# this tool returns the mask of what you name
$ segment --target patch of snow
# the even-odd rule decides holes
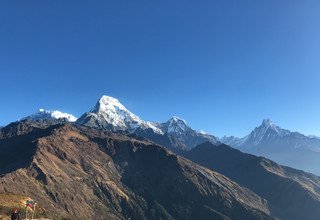
[[[58,119],[62,118],[66,118],[67,120],[71,122],[75,122],[77,119],[76,117],[70,114],[61,112],[56,110],[54,111],[52,111],[51,114],[52,117]]]
[[[34,114],[24,118],[21,120],[26,119],[34,120],[47,119],[59,119],[64,118],[71,122],[75,122],[77,119],[76,117],[70,114],[61,112],[61,111],[56,110],[50,111],[52,110],[46,110],[41,108],[38,112]]]

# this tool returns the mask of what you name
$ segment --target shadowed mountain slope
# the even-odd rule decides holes
[[[247,154],[223,144],[217,146],[208,142],[200,145],[185,154],[185,156],[194,162],[219,172],[256,193],[267,200],[270,206],[271,214],[282,219],[294,220],[305,219],[311,219],[309,220],[319,219],[320,213],[320,177],[302,171],[279,165],[272,161],[265,158]]]
[[[242,187],[220,174],[195,164],[181,157],[176,156],[163,148],[148,141],[121,134],[107,132],[86,127],[60,123],[52,125],[22,121],[1,129],[0,150],[1,165],[0,172],[0,193],[14,194],[30,196],[51,212],[63,216],[70,216],[76,219],[134,219],[271,219],[266,201],[249,190]]]

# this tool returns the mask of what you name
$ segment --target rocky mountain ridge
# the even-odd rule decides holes
[[[52,215],[69,216],[79,219],[191,219],[199,218],[206,219],[272,219],[267,203],[264,199],[247,189],[243,188],[219,173],[202,167],[174,154],[151,142],[131,135],[126,135],[63,122],[54,124],[35,122],[28,120],[11,124],[4,128],[0,129],[0,193],[27,195],[33,198],[45,208],[51,211]]]

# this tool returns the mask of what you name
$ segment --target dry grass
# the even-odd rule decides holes
[[[31,199],[30,198],[26,196],[9,194],[4,194],[0,193],[0,220],[10,220],[10,217],[14,209],[16,208],[18,209],[20,213],[20,217],[24,219],[26,211],[26,207],[25,205],[27,200]],[[36,210],[37,216],[45,217],[45,213],[43,209],[39,206]],[[28,212],[28,216],[32,216],[32,211],[29,207],[27,211]],[[40,219],[44,219],[46,218],[42,218]]]
[[[21,213],[21,211],[25,208],[25,201],[29,198],[24,196],[19,195],[5,194],[0,194],[0,219],[6,220],[4,219],[10,219],[9,217],[15,208],[19,209]]]

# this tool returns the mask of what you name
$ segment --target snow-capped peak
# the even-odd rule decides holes
[[[101,97],[95,107],[94,110],[99,111],[111,111],[109,110],[116,111],[120,110],[124,111],[128,111],[129,112],[125,107],[125,106],[120,103],[118,99],[108,96],[105,95]]]
[[[185,132],[188,127],[186,121],[176,116],[173,116],[167,123],[167,132],[170,133],[181,133]]]
[[[275,124],[269,119],[264,119],[262,123],[259,128],[265,132],[266,130],[270,129],[276,132],[278,135],[283,136],[288,135],[286,134],[290,133],[289,131],[281,128]]]
[[[23,119],[35,120],[46,119],[59,119],[64,118],[69,121],[71,122],[75,122],[77,119],[76,117],[70,114],[61,112],[62,111],[54,110],[46,110],[41,108],[38,112],[34,114],[24,118]]]
[[[170,118],[167,122],[163,123],[154,123],[142,120],[136,115],[129,111],[118,99],[108,96],[102,96],[98,101],[95,106],[92,110],[82,115],[77,121],[77,123],[93,127],[96,127],[113,131],[126,131],[131,133],[136,132],[141,135],[147,135],[152,134],[147,130],[151,129],[155,133],[163,135],[163,134],[167,134],[178,139],[187,146],[195,146],[200,143],[204,141],[210,141],[216,144],[217,140],[214,136],[207,134],[198,132],[194,130],[187,125],[186,121],[176,116]]]
[[[103,95],[99,100],[95,106],[92,110],[81,117],[78,121],[78,123],[85,123],[87,116],[93,117],[97,122],[94,123],[99,124],[110,128],[113,130],[120,130],[132,132],[139,128],[144,129],[151,129],[157,133],[162,133],[161,129],[157,128],[153,123],[148,122],[141,119],[136,115],[130,112],[118,99],[108,96]]]
[[[185,120],[177,116],[173,116],[173,117],[169,119],[169,121],[174,122],[181,122],[185,124],[187,124]]]
[[[259,127],[255,128],[248,137],[248,141],[249,140],[253,141],[254,145],[258,145],[262,140],[267,139],[271,139],[277,137],[283,137],[289,135],[291,132],[287,130],[283,129],[276,125],[269,119],[264,119],[262,123]]]

